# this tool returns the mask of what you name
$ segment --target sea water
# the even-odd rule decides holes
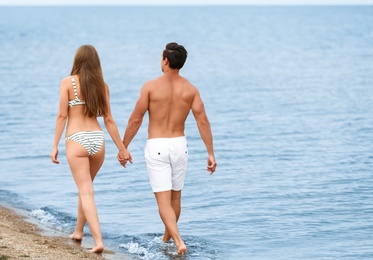
[[[123,169],[116,160],[117,150],[106,130],[106,159],[94,183],[95,197],[105,244],[108,249],[137,259],[373,259],[373,254],[373,26],[373,6],[285,7],[215,6],[193,7],[0,7],[0,203],[24,209],[40,223],[66,233],[73,231],[76,218],[77,192],[65,156],[65,145],[62,137],[59,148],[59,165],[52,164],[49,157],[53,140],[55,121],[58,109],[60,81],[69,74],[76,49],[84,43],[96,46],[101,58],[105,80],[110,87],[112,112],[122,136],[142,85],[161,74],[160,61],[165,44],[174,41],[184,45],[188,51],[188,59],[181,73],[200,90],[211,125],[218,168],[211,177],[206,170],[207,154],[192,115],[186,121],[186,132],[190,151],[188,169],[182,196],[182,211],[179,223],[180,232],[188,248],[188,254],[183,257],[176,256],[174,243],[161,243],[163,227],[149,183],[143,153],[147,135],[147,114],[141,128],[129,147],[134,163]],[[87,239],[91,238],[87,227]]]

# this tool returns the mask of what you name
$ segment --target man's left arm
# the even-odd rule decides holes
[[[192,105],[191,108],[194,116],[197,123],[198,129],[200,133],[202,139],[206,147],[208,154],[208,159],[207,170],[212,174],[215,172],[217,164],[216,163],[214,154],[213,143],[213,139],[210,124],[207,116],[205,110],[203,102],[201,98],[198,90],[196,88],[196,93],[193,99]]]

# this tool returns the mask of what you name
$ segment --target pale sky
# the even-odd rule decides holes
[[[373,0],[0,0],[0,5],[70,5],[225,5],[235,5],[239,4],[248,5],[373,5]]]

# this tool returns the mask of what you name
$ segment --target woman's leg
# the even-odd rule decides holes
[[[94,200],[94,195],[93,184],[90,166],[90,159],[86,150],[82,145],[73,141],[68,140],[66,143],[66,154],[73,177],[76,184],[78,188],[79,194],[80,204],[81,210],[78,210],[78,218],[77,225],[81,225],[84,221],[85,224],[84,217],[88,222],[89,226],[96,245],[92,250],[92,252],[102,252],[104,248],[102,238],[98,216],[96,206]],[[96,155],[97,158],[104,158],[104,149],[101,150]]]
[[[87,221],[82,208],[81,198],[82,197],[78,196],[78,214],[76,226],[74,233],[69,238],[74,239],[79,241],[82,240],[84,232],[84,228],[86,221]],[[105,149],[104,143],[100,151],[96,154],[92,156],[88,157],[89,158],[90,168],[90,173],[92,181],[93,182],[96,176],[104,161]]]
[[[70,235],[70,238],[79,241],[81,241],[83,237],[84,233],[84,228],[86,221],[82,206],[81,198],[82,197],[78,196],[78,207],[77,220],[75,229],[74,233]]]

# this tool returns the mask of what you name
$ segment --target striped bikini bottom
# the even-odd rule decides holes
[[[82,145],[87,151],[89,156],[93,155],[99,152],[104,142],[104,135],[103,131],[86,131],[82,132],[78,132],[66,137],[66,140],[71,140],[76,142]]]

